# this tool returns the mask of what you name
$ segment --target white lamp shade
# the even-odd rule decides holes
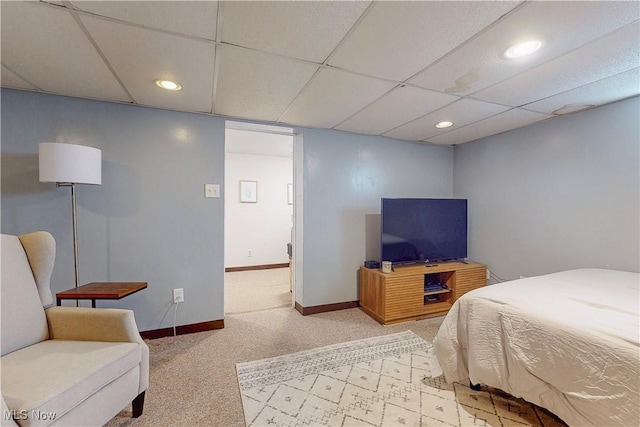
[[[72,144],[47,142],[39,143],[39,182],[53,182],[101,185],[102,172],[102,156],[101,150],[91,147]]]

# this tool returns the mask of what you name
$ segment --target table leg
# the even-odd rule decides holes
[[[61,300],[60,298],[56,298],[57,304],[57,306],[61,306]]]
[[[92,308],[96,308],[96,299],[92,299]]]

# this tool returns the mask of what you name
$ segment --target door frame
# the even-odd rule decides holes
[[[256,132],[288,135],[293,137],[293,154],[292,158],[293,168],[293,187],[294,191],[293,210],[293,231],[291,240],[293,245],[292,258],[292,292],[291,305],[294,309],[297,303],[302,307],[303,295],[303,214],[304,202],[303,192],[304,170],[303,141],[303,134],[301,130],[296,129],[284,126],[268,125],[227,119],[225,122],[225,129],[233,129],[253,131]]]

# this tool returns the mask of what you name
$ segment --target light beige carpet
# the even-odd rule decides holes
[[[254,270],[225,273],[225,314],[233,314],[264,310],[280,307],[291,307],[292,296],[289,287],[289,268]]]
[[[449,426],[458,427],[470,425],[501,426],[512,425],[535,427],[558,427],[562,425],[544,411],[521,399],[515,399],[488,388],[478,391],[471,390],[466,384],[448,384],[444,379],[431,344],[410,331],[391,334],[343,343],[252,362],[237,364],[237,371],[247,426],[349,426],[372,427],[395,426]]]
[[[283,355],[338,343],[410,330],[427,341],[432,341],[443,318],[435,318],[383,327],[357,308],[307,316],[302,316],[292,308],[279,308],[270,310],[225,316],[225,329],[147,341],[150,348],[150,384],[146,394],[144,413],[139,419],[131,419],[131,407],[126,408],[107,424],[111,426],[206,426],[229,427],[245,425],[235,364]]]

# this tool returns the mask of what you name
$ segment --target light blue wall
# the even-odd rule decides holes
[[[305,307],[357,300],[357,270],[366,257],[365,217],[379,214],[381,197],[457,197],[469,199],[469,258],[486,263],[501,277],[513,278],[584,266],[599,266],[639,271],[639,103],[637,98],[591,110],[557,118],[451,149],[334,131],[304,129],[304,292],[298,301]],[[178,311],[178,325],[223,319],[223,199],[204,199],[203,183],[220,183],[224,189],[224,122],[223,118],[2,89],[2,232],[15,234],[40,229],[51,231],[59,244],[53,279],[54,293],[73,285],[73,270],[69,190],[38,182],[37,142],[45,141],[71,142],[97,147],[103,151],[103,185],[77,187],[81,282],[108,280],[148,280],[149,289],[108,305],[134,309],[141,330],[169,327],[173,322],[172,287],[184,287],[186,300]]]
[[[451,197],[453,189],[452,147],[429,146],[377,137],[359,135],[341,132],[306,129],[304,136],[304,289],[302,305],[306,307],[355,300],[359,298],[357,290],[357,276],[359,268],[365,260],[365,215],[380,213],[380,198],[385,197]]]
[[[640,189],[640,131],[639,127],[640,105],[638,97],[606,106],[549,120],[516,130],[455,147],[454,152],[454,197],[469,198],[469,258],[486,263],[501,278],[510,279],[581,267],[597,267],[639,271],[640,267]]]
[[[124,299],[102,304],[134,309],[141,331],[169,327],[173,324],[172,288],[181,287],[185,289],[185,303],[179,306],[177,325],[223,319],[223,233],[224,199],[204,199],[203,190],[204,183],[220,183],[224,189],[224,118],[176,112],[21,91],[2,89],[2,233],[16,234],[42,229],[52,232],[59,245],[52,285],[54,293],[73,286],[73,268],[69,190],[38,182],[38,141],[66,142],[92,146],[103,150],[103,186],[77,186],[81,282],[100,281],[148,281],[150,288]],[[451,197],[453,189],[452,149],[333,131],[302,129],[304,136],[304,289],[298,300],[304,307],[357,300],[357,270],[365,259],[365,214],[380,214],[380,197]]]
[[[357,300],[357,270],[366,257],[366,217],[380,213],[380,197],[457,197],[469,199],[469,258],[483,262],[504,279],[580,267],[606,267],[638,271],[640,262],[639,185],[639,100],[635,98],[588,111],[557,118],[454,148],[422,145],[343,132],[303,129],[304,139],[304,288],[300,302],[305,307]],[[4,89],[2,93],[2,233],[22,233],[38,229],[51,230],[59,245],[53,279],[54,292],[73,286],[70,201],[69,190],[38,182],[37,142],[45,141],[69,142],[97,147],[103,151],[103,185],[77,187],[81,282],[108,280],[148,280],[149,289],[108,305],[134,309],[141,330],[169,327],[173,322],[172,287],[184,287],[186,300],[179,308],[177,325],[223,319],[223,199],[204,199],[203,183],[220,183],[224,189],[224,120],[217,117],[176,112]]]
[[[204,183],[220,183],[224,189],[224,120],[214,117],[2,89],[2,233],[16,234],[42,229],[50,231],[57,240],[57,254],[52,283],[54,293],[73,286],[73,263],[69,188],[56,188],[55,184],[38,182],[38,142],[49,141],[76,143],[101,148],[103,156],[103,185],[77,187],[80,281],[148,281],[149,288],[122,300],[108,302],[108,306],[135,309],[138,325],[141,331],[173,326],[172,288],[184,287],[185,303],[179,306],[177,325],[223,319],[223,199],[204,199],[203,194]]]

